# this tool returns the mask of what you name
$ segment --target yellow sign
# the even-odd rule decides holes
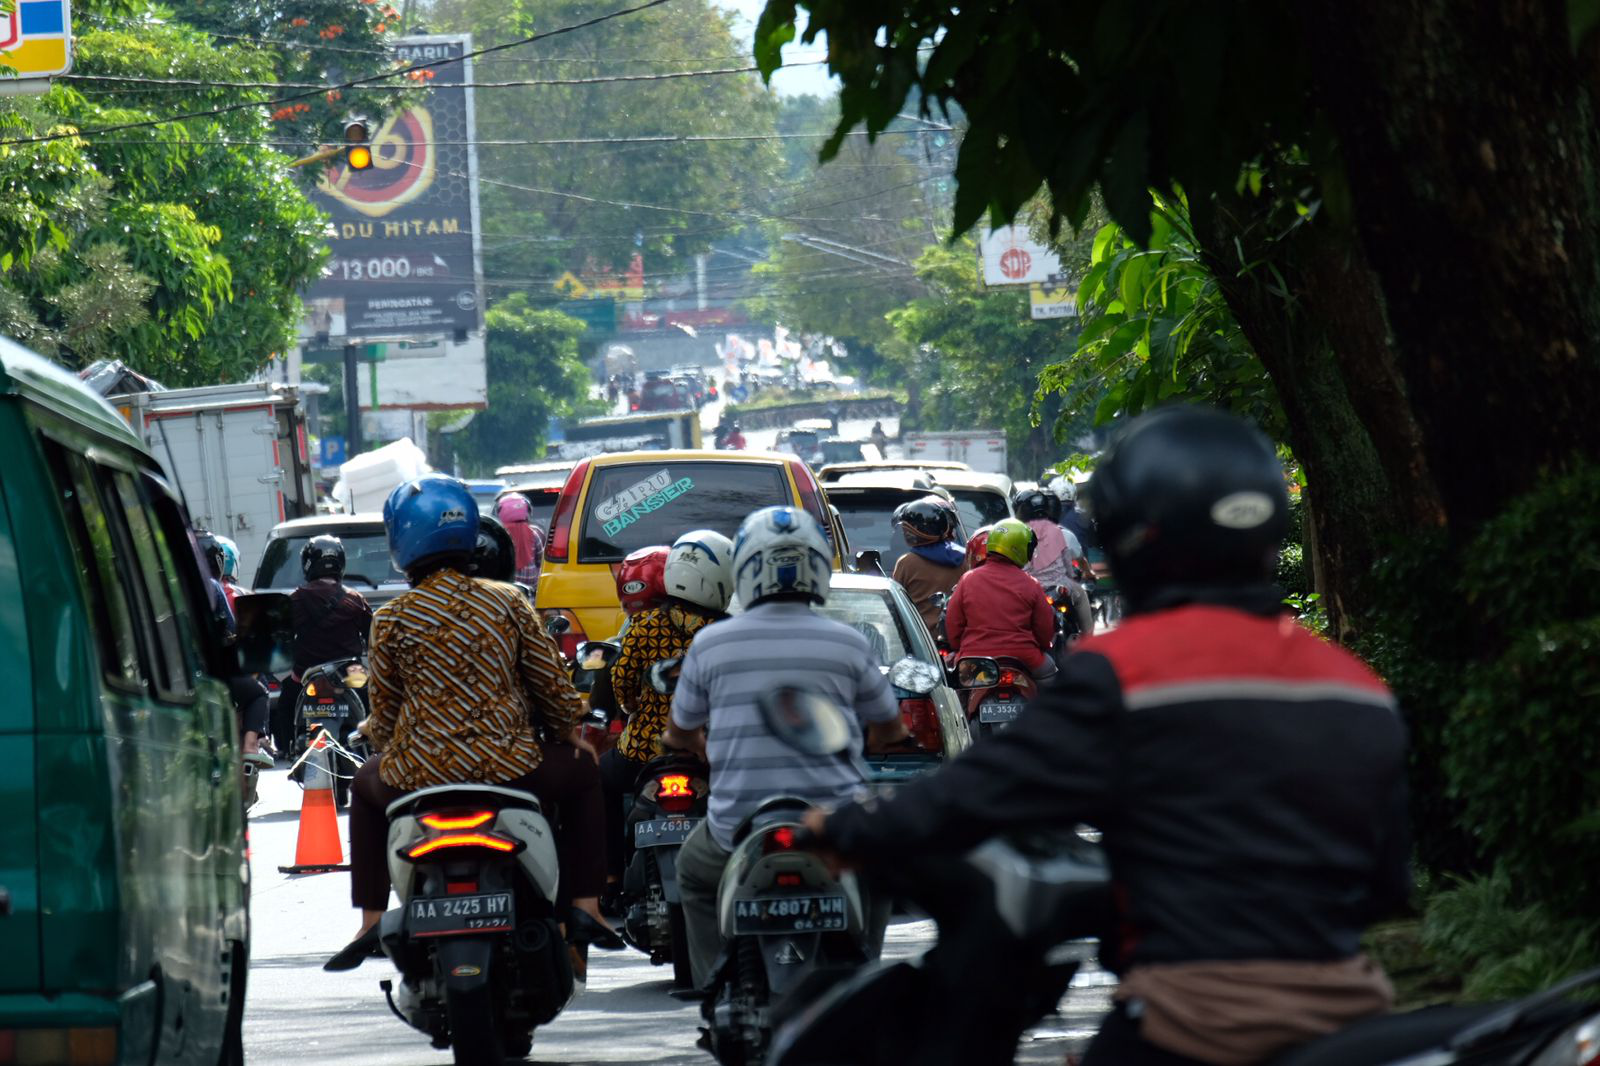
[[[67,73],[72,66],[70,10],[68,0],[16,0],[8,13],[0,14],[0,63],[15,73],[0,76],[0,81],[50,78]]]
[[[1031,283],[1030,288],[1030,317],[1035,320],[1065,318],[1076,316],[1075,291],[1059,277],[1052,277],[1051,281],[1046,283]]]
[[[554,283],[553,288],[558,292],[562,293],[571,299],[582,299],[588,294],[589,289],[573,272],[567,271]]]

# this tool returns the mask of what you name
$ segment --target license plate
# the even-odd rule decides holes
[[[734,930],[736,934],[754,934],[845,931],[848,925],[846,899],[841,895],[760,898],[735,901]]]
[[[1014,721],[1018,718],[1026,705],[1025,701],[1017,700],[989,700],[980,704],[979,711],[979,721],[985,723],[1001,723]]]
[[[348,714],[348,706],[340,701],[327,704],[313,704],[305,706],[303,710],[304,716],[308,719],[321,719],[343,717]]]
[[[634,847],[639,848],[646,848],[681,845],[690,833],[703,819],[684,817],[642,821],[635,824],[634,831]]]
[[[489,932],[510,932],[513,926],[512,896],[508,893],[451,896],[411,900],[408,908],[406,930],[413,938]]]

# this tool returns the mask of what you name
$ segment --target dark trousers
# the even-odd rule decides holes
[[[1206,1066],[1198,1060],[1175,1054],[1152,1045],[1142,1038],[1137,1022],[1128,1018],[1123,1005],[1118,1005],[1103,1021],[1098,1032],[1081,1061],[1080,1066]]]
[[[301,691],[301,683],[291,676],[286,675],[281,681],[278,699],[271,712],[271,730],[273,742],[280,755],[287,755],[292,748],[295,710]]]
[[[263,736],[268,731],[269,696],[264,686],[253,675],[236,675],[227,679],[230,695],[239,717],[241,732],[253,732]]]
[[[634,796],[638,775],[646,764],[625,758],[614,748],[602,754],[599,764],[605,807],[607,875],[612,879],[621,879],[632,852],[631,841],[626,832],[626,819]]]
[[[573,898],[597,897],[604,886],[604,853],[600,842],[604,827],[598,768],[587,754],[567,743],[546,743],[542,764],[528,775],[496,784],[533,793],[544,807],[551,824],[560,870],[557,912],[562,914]],[[385,813],[387,806],[408,793],[387,784],[379,776],[381,755],[365,761],[354,776],[349,815],[352,904],[366,910],[387,910],[391,889],[386,855],[388,823]]]

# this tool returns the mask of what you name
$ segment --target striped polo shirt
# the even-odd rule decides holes
[[[850,798],[865,782],[865,768],[861,760],[863,725],[895,721],[899,706],[863,634],[847,625],[822,617],[803,604],[768,602],[704,629],[695,637],[685,658],[672,703],[672,722],[683,730],[708,727],[707,757],[711,767],[710,832],[720,847],[731,849],[735,828],[765,799],[779,795],[794,795],[821,804]],[[820,692],[847,711],[853,732],[848,757],[803,755],[769,733],[757,702],[761,693],[789,686]]]

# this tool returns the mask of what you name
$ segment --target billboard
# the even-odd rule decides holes
[[[1044,283],[1064,272],[1056,254],[1032,238],[1025,227],[1013,225],[988,230],[980,237],[979,250],[983,283],[987,286],[1006,286]]]
[[[312,317],[309,333],[341,338],[409,340],[428,335],[456,335],[481,329],[481,268],[478,247],[476,159],[473,120],[470,59],[429,68],[428,93],[420,103],[387,119],[372,136],[373,166],[358,172],[340,164],[324,169],[312,199],[331,216],[329,235],[333,256],[306,294]],[[471,47],[466,34],[401,38],[395,45],[397,57],[407,65],[463,56]]]

